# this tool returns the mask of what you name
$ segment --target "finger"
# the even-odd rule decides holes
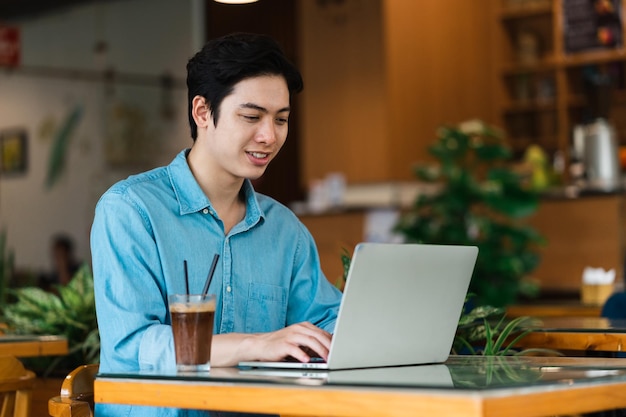
[[[316,333],[326,335],[329,339],[332,335],[330,333],[309,322],[302,322],[295,325],[296,326],[301,326]]]
[[[318,356],[327,359],[328,351],[330,347],[331,335],[327,332],[310,323],[304,322],[295,324],[274,332],[261,335],[258,336],[265,346],[260,346],[258,352],[260,357],[267,358],[264,360],[279,360],[284,359],[290,356],[301,362],[308,362],[311,356],[303,348],[316,352]]]
[[[312,357],[320,357],[326,360],[328,359],[329,349],[329,345],[322,344],[318,339],[313,338],[309,338],[306,344],[300,345],[300,349],[309,357],[308,361]]]
[[[310,361],[310,356],[303,350],[301,346],[289,344],[283,345],[283,350],[284,354],[280,358],[279,360],[284,360],[292,362],[294,361],[299,362],[305,362],[305,363]]]
[[[309,330],[305,331],[302,326],[290,326],[271,333],[260,334],[255,338],[262,343],[256,345],[256,351],[260,360],[267,360],[274,361],[286,359],[290,356],[296,360],[301,362],[305,362],[309,361],[309,356],[298,346],[310,344],[309,339],[315,337],[307,335],[312,332]]]
[[[297,333],[303,334],[316,339],[328,348],[332,339],[332,334],[310,323],[306,322],[302,322],[288,327],[287,329],[293,330]]]
[[[327,361],[330,345],[330,340],[327,340],[326,337],[315,337],[318,335],[310,335],[299,333],[291,335],[289,343],[297,346],[306,356],[305,358],[299,354],[293,356],[304,359],[301,361],[308,362],[313,357],[320,357]]]

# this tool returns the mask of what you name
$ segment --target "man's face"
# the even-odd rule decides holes
[[[243,80],[235,84],[233,92],[222,100],[217,126],[209,125],[207,132],[207,146],[216,166],[221,167],[223,172],[237,178],[257,179],[264,173],[269,163],[277,154],[285,142],[288,133],[289,101],[289,92],[283,76],[260,76]]]

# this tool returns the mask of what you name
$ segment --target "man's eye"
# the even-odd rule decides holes
[[[243,115],[243,118],[248,121],[255,121],[259,120],[259,116],[253,115]]]
[[[276,120],[277,124],[282,125],[287,124],[288,122],[288,118],[277,118]]]

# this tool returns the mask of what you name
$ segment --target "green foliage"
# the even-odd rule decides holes
[[[347,279],[348,274],[350,266],[351,258],[350,254],[347,249],[344,248],[341,255],[341,260],[343,268],[343,281],[345,282]]]
[[[474,356],[462,356],[454,361],[464,366],[452,366],[449,368],[454,380],[455,387],[476,388],[483,388],[495,385],[501,386],[503,385],[514,386],[520,384],[527,384],[541,379],[542,371],[535,366],[530,366],[519,356],[514,357],[508,356],[487,356],[484,360],[476,361]]]
[[[488,319],[505,314],[503,309],[491,306],[479,306],[468,310],[464,309],[460,318],[452,348],[452,354],[458,354],[465,353],[478,354],[480,350],[475,347],[485,345],[485,339],[487,336],[483,323]],[[470,296],[466,300],[466,305],[468,305],[468,300]],[[486,353],[491,354],[493,350]]]
[[[70,148],[70,143],[75,130],[82,116],[83,111],[81,106],[76,106],[68,115],[62,126],[57,133],[54,139],[49,157],[45,186],[48,189],[52,188],[56,183],[64,171],[68,149]]]
[[[476,295],[478,304],[500,307],[515,302],[520,295],[536,295],[538,288],[524,281],[540,262],[538,247],[545,242],[543,237],[531,227],[524,223],[524,219],[533,214],[538,208],[539,198],[522,176],[510,167],[511,153],[501,133],[493,128],[476,121],[464,123],[456,127],[442,127],[434,144],[429,147],[429,152],[437,161],[432,164],[422,164],[416,167],[415,174],[420,181],[436,185],[438,192],[420,195],[409,212],[402,216],[396,228],[409,242],[441,244],[475,245],[480,249],[469,290]]]
[[[554,356],[561,356],[559,352],[554,350],[537,348],[519,350],[514,346],[531,331],[535,319],[526,316],[507,319],[504,309],[491,306],[478,306],[462,313],[453,344],[452,354],[468,354],[473,355],[496,356],[539,354]]]
[[[531,319],[527,317],[518,317],[504,324],[504,315],[502,315],[493,328],[486,316],[462,326],[460,323],[455,339],[453,349],[453,353],[457,354],[462,353],[466,353],[474,355],[480,354],[486,356],[503,356],[515,353],[514,344],[521,338],[527,334],[529,330],[520,330],[525,322]],[[507,342],[515,333],[518,333],[512,341]]]
[[[8,327],[7,333],[17,334],[62,335],[67,337],[70,352],[67,357],[55,358],[47,366],[46,374],[57,367],[71,369],[82,364],[93,363],[98,360],[100,344],[97,327],[92,274],[88,265],[83,265],[68,284],[55,286],[56,293],[48,292],[36,287],[25,287],[11,290],[17,301],[5,306],[4,313],[5,320]],[[50,360],[46,358],[38,358],[38,362]]]
[[[342,248],[340,256],[343,268],[342,276],[337,279],[334,286],[340,290],[343,290],[347,277],[350,265],[351,257],[350,252],[346,248]]]
[[[478,306],[468,311],[464,311],[461,316],[453,344],[452,351],[453,354],[465,354],[491,356],[502,356],[511,354],[515,352],[513,348],[515,342],[528,333],[528,330],[520,331],[525,323],[531,320],[527,317],[520,317],[512,320],[503,327],[505,315],[504,309],[491,306]],[[506,343],[515,332],[521,333],[512,341]],[[491,322],[492,318],[497,318],[496,325],[492,327]]]

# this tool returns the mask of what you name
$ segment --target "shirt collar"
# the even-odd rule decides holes
[[[183,215],[197,212],[207,208],[212,209],[211,203],[202,190],[193,175],[187,161],[187,155],[190,149],[185,149],[178,154],[168,167],[169,176],[175,194],[178,201],[180,214]],[[257,223],[264,215],[257,198],[256,193],[250,181],[246,179],[243,184],[242,188],[246,205],[245,224],[250,227]]]

